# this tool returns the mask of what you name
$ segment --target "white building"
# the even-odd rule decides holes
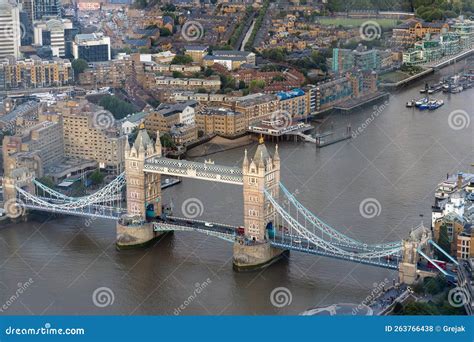
[[[89,62],[96,62],[107,61],[111,59],[111,46],[110,37],[105,36],[101,33],[94,33],[90,34],[77,34],[73,43],[73,55],[75,59],[81,58]]]
[[[20,55],[21,35],[22,35],[20,23],[19,11],[19,7],[11,4],[4,0],[0,0],[0,58],[8,56],[13,56],[17,59]]]
[[[34,24],[34,44],[38,46],[50,46],[52,51],[53,56],[58,57],[65,57],[65,29],[72,29],[73,27],[72,22],[68,19],[52,19],[47,21],[36,21]]]
[[[140,126],[140,124],[144,123],[144,122],[146,118],[149,113],[145,112],[139,112],[130,115],[123,119],[121,125],[121,129],[123,134],[127,135],[133,132],[134,129]]]

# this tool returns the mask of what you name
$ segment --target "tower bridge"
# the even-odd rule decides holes
[[[324,222],[302,205],[280,180],[280,159],[277,145],[272,156],[261,140],[252,158],[245,152],[241,167],[222,166],[209,162],[198,162],[165,158],[162,154],[162,149],[159,138],[153,141],[145,129],[141,127],[133,144],[125,144],[125,171],[113,181],[93,194],[80,197],[70,197],[51,189],[34,179],[34,175],[25,169],[14,170],[3,181],[6,210],[9,217],[19,217],[26,209],[73,215],[111,219],[116,221],[117,245],[119,249],[137,247],[147,245],[171,231],[194,231],[225,240],[233,244],[233,265],[236,270],[252,270],[270,265],[291,250],[312,255],[317,255],[389,269],[398,269],[400,280],[409,284],[425,276],[433,275],[433,270],[427,272],[420,267],[426,258],[431,263],[432,254],[431,230],[421,226],[412,231],[406,240],[368,244],[347,236]],[[243,227],[236,227],[222,223],[203,221],[170,215],[164,208],[161,190],[161,174],[237,185],[243,188]],[[126,195],[126,204],[122,208],[124,191]]]

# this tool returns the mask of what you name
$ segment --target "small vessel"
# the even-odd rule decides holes
[[[442,100],[433,100],[428,102],[428,108],[429,110],[433,110],[437,109],[443,105],[444,105],[444,101]]]
[[[428,98],[423,98],[415,101],[415,105],[416,107],[420,107],[422,105],[427,103],[428,102]]]
[[[454,94],[457,93],[461,93],[459,92],[463,91],[463,87],[461,86],[454,86],[456,87],[451,87],[450,90],[450,92]]]

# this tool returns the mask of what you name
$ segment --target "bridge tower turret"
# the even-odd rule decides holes
[[[278,227],[274,227],[276,220],[276,211],[266,197],[264,191],[270,193],[272,197],[278,199],[279,195],[280,169],[280,161],[277,145],[273,158],[269,153],[264,143],[263,138],[260,138],[259,144],[253,158],[249,159],[246,150],[242,166],[243,170],[243,193],[244,223],[245,239],[239,238],[234,245],[234,269],[239,270],[244,270],[260,268],[270,264],[275,260],[282,255],[283,251],[270,246],[269,235],[276,231]]]
[[[140,216],[144,221],[148,215],[156,216],[161,215],[161,175],[153,173],[145,173],[144,168],[145,160],[150,157],[161,156],[161,145],[158,131],[156,142],[152,141],[143,125],[141,125],[137,136],[131,147],[126,141],[125,156],[125,169],[127,188],[127,213],[130,215]]]
[[[401,283],[412,284],[426,276],[433,276],[430,273],[422,271],[418,269],[418,263],[420,260],[419,249],[428,255],[432,254],[427,243],[432,237],[431,231],[422,225],[411,231],[408,238],[402,241],[402,258],[399,264],[399,280]]]
[[[145,173],[144,170],[145,163],[148,158],[162,156],[162,149],[158,130],[155,143],[150,137],[142,123],[139,128],[137,136],[131,147],[127,140],[125,148],[125,168],[126,188],[127,214],[122,217],[117,224],[117,248],[126,248],[140,246],[147,244],[163,234],[153,231],[152,223],[146,221],[162,214],[161,191],[161,175],[156,173]]]
[[[276,214],[275,210],[265,196],[264,190],[268,191],[274,198],[278,199],[279,195],[280,167],[280,162],[277,146],[274,157],[270,156],[262,138],[253,157],[249,162],[246,151],[243,164],[243,188],[244,210],[244,221],[245,235],[248,239],[260,242],[265,241],[268,237],[268,231],[275,222]]]

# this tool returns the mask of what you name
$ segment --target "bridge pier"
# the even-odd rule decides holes
[[[152,223],[148,222],[144,222],[134,223],[132,219],[128,223],[126,217],[117,222],[116,229],[117,234],[116,241],[116,247],[118,250],[122,250],[147,247],[152,245],[160,240],[172,232],[154,232]]]
[[[233,269],[236,271],[252,271],[264,268],[276,262],[285,256],[289,256],[289,251],[276,248],[271,246],[269,242],[249,244],[246,245],[242,240],[235,242],[233,248]]]

